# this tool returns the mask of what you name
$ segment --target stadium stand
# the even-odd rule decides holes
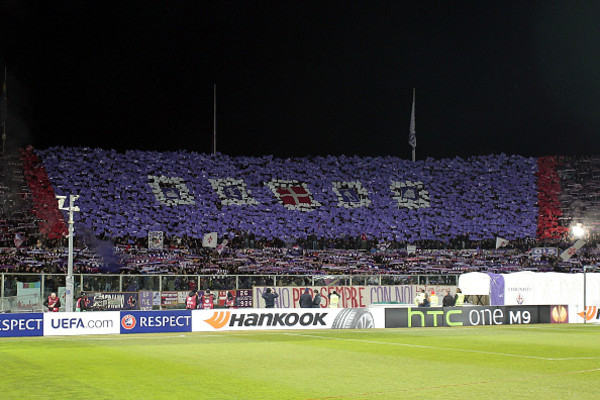
[[[159,153],[136,151],[120,152],[97,149],[56,147],[34,153],[30,150],[25,156],[27,160],[39,155],[43,165],[37,171],[46,171],[56,194],[79,194],[78,205],[81,209],[76,226],[78,232],[92,231],[95,236],[146,238],[149,231],[164,231],[173,236],[199,238],[208,232],[217,232],[220,237],[232,238],[243,232],[271,241],[277,239],[288,242],[311,237],[322,238],[359,237],[363,235],[370,239],[414,243],[422,239],[448,243],[459,236],[474,240],[493,239],[496,235],[510,240],[535,237],[537,216],[536,159],[517,156],[495,155],[462,159],[426,160],[415,163],[393,157],[320,157],[282,160],[271,157],[243,157],[213,156],[184,152]],[[44,191],[39,197],[49,198]]]
[[[206,275],[269,274],[304,275],[409,275],[424,274],[455,275],[466,272],[555,271],[580,271],[583,265],[598,265],[596,214],[598,200],[594,189],[600,176],[600,161],[596,158],[543,157],[538,159],[504,155],[411,162],[392,157],[320,157],[282,160],[271,157],[243,157],[211,156],[185,152],[166,153],[133,151],[122,154],[112,150],[57,147],[40,151],[29,147],[21,151],[20,159],[13,156],[3,158],[2,215],[1,273],[65,273],[67,261],[65,218],[56,207],[55,194],[79,194],[76,222],[75,273],[90,273]],[[568,246],[568,226],[575,221],[592,226],[587,240],[591,244],[567,262],[559,259],[560,250]],[[211,231],[230,242],[220,251],[202,248],[202,236]],[[162,231],[166,234],[163,250],[148,250],[148,231]],[[496,236],[509,240],[507,247],[495,250]],[[189,282],[179,277],[170,286],[187,289]],[[114,281],[104,279],[97,287],[115,285]],[[10,279],[5,281],[6,292],[12,291]]]

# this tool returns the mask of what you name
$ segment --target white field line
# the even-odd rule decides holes
[[[284,335],[288,335],[324,339],[348,341],[358,342],[372,344],[396,346],[427,349],[447,351],[463,352],[511,357],[532,359],[548,361],[586,360],[600,359],[600,357],[566,357],[558,358],[534,356],[529,355],[495,352],[479,350],[453,348],[449,348],[433,346],[402,343],[386,342],[361,339],[343,338],[304,334],[285,332]]]
[[[532,376],[510,378],[511,380],[502,379],[498,380],[492,380],[468,382],[442,385],[428,386],[413,388],[400,389],[392,391],[384,391],[361,393],[347,394],[336,396],[330,396],[319,398],[305,399],[308,400],[327,400],[338,399],[359,398],[359,397],[368,398],[378,395],[388,395],[398,393],[412,392],[417,395],[420,391],[425,391],[435,389],[445,389],[456,388],[479,385],[487,385],[517,381],[533,380],[559,376],[592,373],[599,372],[600,368],[587,370],[569,371],[557,373]],[[419,396],[410,396],[414,398]]]
[[[208,333],[196,332],[175,332],[171,335],[159,335],[143,333],[131,334],[108,334],[104,335],[100,334],[96,335],[92,334],[86,335],[67,335],[43,336],[2,337],[0,340],[24,341],[33,340],[50,340],[54,341],[58,340],[67,341],[106,341],[115,340],[164,339],[201,337],[216,338],[242,336],[253,336],[259,334],[271,333],[274,334],[280,332],[266,332],[262,331],[258,332],[253,332],[239,333],[236,331],[225,331],[221,332],[212,332]]]
[[[600,359],[600,357],[544,357],[521,354],[495,352],[479,350],[441,347],[403,343],[388,342],[360,339],[333,337],[313,334],[272,331],[266,331],[262,330],[251,332],[229,331],[204,333],[200,332],[183,332],[178,334],[168,335],[139,334],[125,335],[120,334],[100,335],[87,335],[59,336],[49,337],[53,340],[102,341],[119,340],[164,339],[196,337],[219,338],[226,336],[229,337],[262,335],[266,334],[295,336],[311,338],[359,342],[363,343],[396,346],[448,351],[471,353],[540,360],[549,361],[592,360]],[[37,340],[50,338],[47,336],[34,337],[8,337],[2,339],[23,340]],[[361,330],[361,333],[377,333],[375,332],[395,333],[379,329],[375,330],[367,330]],[[457,328],[437,328],[436,333],[440,330],[457,330]],[[530,329],[535,329],[534,327],[526,326]]]

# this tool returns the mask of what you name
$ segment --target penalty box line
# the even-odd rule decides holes
[[[318,335],[303,334],[297,333],[284,332],[279,334],[304,337],[326,339],[333,340],[350,341],[371,344],[385,345],[405,347],[428,349],[435,350],[460,352],[480,354],[501,356],[551,361],[585,360],[591,360],[600,359],[600,357],[546,357],[509,353],[494,352],[488,351],[468,349],[452,348],[433,346],[402,343],[386,342],[363,339],[343,338]]]

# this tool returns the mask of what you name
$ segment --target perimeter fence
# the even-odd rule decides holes
[[[74,274],[74,293],[85,292],[98,292],[109,293],[149,291],[188,291],[193,289],[228,290],[251,289],[256,286],[284,287],[347,286],[418,285],[457,285],[459,275],[137,275],[115,274]],[[41,310],[41,301],[51,293],[56,292],[65,287],[66,274],[32,273],[0,273],[0,312],[11,310],[35,312]]]

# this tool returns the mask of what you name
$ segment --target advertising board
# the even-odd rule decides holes
[[[120,314],[120,334],[137,333],[168,332],[190,332],[192,329],[192,314],[190,310],[172,310],[170,311],[134,311],[130,312],[122,311]]]
[[[260,330],[293,329],[358,329],[381,328],[385,326],[384,320],[385,316],[384,309],[353,308],[339,309],[296,309],[292,308],[278,309],[249,309],[215,310],[192,310],[192,331]]]
[[[561,323],[568,321],[567,306],[501,306],[445,307],[419,308],[415,307],[399,308],[385,308],[385,328],[459,326],[508,325],[516,324]],[[563,307],[558,309],[555,307]]]
[[[578,317],[577,322],[581,322],[590,323],[600,324],[600,306],[594,305],[587,305],[585,308],[581,307],[581,311],[576,313]]]
[[[44,332],[44,323],[43,325],[44,314],[40,313],[28,313],[24,314],[0,314],[0,337],[25,336],[42,336]]]
[[[49,313],[44,313],[44,336],[69,335],[102,334],[117,334],[120,332],[119,327],[119,319],[120,315],[118,311],[109,311],[107,312],[71,312]]]

